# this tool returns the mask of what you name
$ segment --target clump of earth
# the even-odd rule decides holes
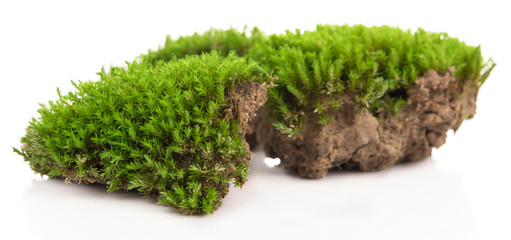
[[[412,88],[404,92],[408,103],[399,113],[395,114],[384,112],[371,113],[368,109],[355,103],[348,92],[342,100],[341,107],[336,111],[331,113],[331,121],[325,126],[319,125],[317,119],[309,118],[298,137],[289,137],[273,127],[272,122],[267,120],[264,108],[260,109],[256,118],[251,122],[246,135],[247,142],[253,147],[258,144],[262,144],[267,156],[274,158],[280,158],[282,168],[296,170],[300,176],[308,178],[320,178],[325,177],[330,169],[335,168],[345,170],[373,171],[385,169],[397,163],[416,161],[430,157],[432,148],[438,148],[446,142],[446,134],[451,128],[455,131],[459,128],[463,120],[473,117],[475,113],[478,87],[459,84],[454,75],[454,71],[451,69],[444,73],[433,70],[427,71],[423,76],[418,78]]]

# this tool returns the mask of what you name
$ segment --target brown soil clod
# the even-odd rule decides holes
[[[229,97],[231,100],[230,106],[226,111],[225,115],[227,120],[232,119],[234,116],[238,119],[241,125],[241,134],[245,134],[245,147],[251,154],[247,161],[250,161],[254,154],[250,152],[250,146],[256,145],[255,138],[249,136],[254,136],[253,121],[257,116],[257,112],[260,110],[267,100],[267,89],[273,86],[272,84],[247,81],[229,92]]]
[[[372,171],[384,169],[399,162],[416,161],[429,157],[433,147],[437,148],[445,143],[447,131],[451,129],[456,131],[464,119],[474,117],[478,88],[466,86],[462,89],[453,75],[453,68],[444,74],[431,69],[417,79],[413,87],[407,91],[408,103],[398,114],[394,115],[387,112],[380,112],[374,115],[365,108],[355,104],[348,94],[343,98],[341,107],[338,111],[331,113],[331,122],[323,127],[318,124],[316,119],[309,118],[302,130],[300,137],[291,138],[281,133],[273,127],[271,122],[265,120],[265,114],[264,109],[259,110],[258,116],[252,124],[255,128],[254,134],[246,135],[251,145],[255,145],[255,140],[264,146],[267,156],[281,159],[281,167],[288,169],[296,169],[300,176],[308,178],[321,178],[326,176],[329,169],[334,168],[350,170]],[[247,128],[246,132],[251,134],[252,128]]]

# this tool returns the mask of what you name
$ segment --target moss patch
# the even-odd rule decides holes
[[[322,126],[330,122],[330,112],[338,110],[341,97],[347,94],[352,96],[354,102],[368,108],[375,116],[379,111],[397,113],[404,107],[407,100],[405,94],[414,84],[416,79],[430,69],[445,72],[454,67],[454,76],[459,79],[460,84],[475,87],[482,85],[495,65],[492,61],[484,62],[481,53],[480,47],[469,46],[445,33],[431,33],[419,28],[415,33],[387,26],[376,27],[355,26],[318,25],[315,31],[288,31],[284,34],[264,35],[255,27],[251,35],[231,29],[226,31],[212,30],[201,35],[197,34],[174,41],[167,39],[165,46],[154,52],[150,52],[141,58],[150,61],[168,61],[189,54],[197,54],[220,48],[225,53],[232,51],[258,61],[267,71],[273,73],[277,87],[270,89],[268,93],[267,112],[274,122],[274,126],[290,136],[298,136],[307,118],[314,117]],[[183,52],[183,47],[196,50]]]
[[[59,100],[43,106],[39,111],[41,118],[31,120],[26,136],[22,138],[23,147],[18,152],[29,162],[34,171],[54,177],[61,177],[78,182],[98,182],[107,183],[108,191],[136,189],[145,196],[157,196],[160,204],[169,205],[186,214],[211,213],[220,206],[220,200],[227,194],[231,181],[237,186],[243,185],[246,180],[251,153],[247,149],[238,114],[233,114],[229,120],[225,118],[225,112],[233,108],[229,93],[242,86],[243,82],[259,83],[265,76],[254,62],[230,54],[225,58],[214,52],[165,63],[161,62],[154,64],[132,62],[125,68],[111,68],[109,72],[100,71],[101,80],[75,83],[76,91],[63,95],[59,94]]]

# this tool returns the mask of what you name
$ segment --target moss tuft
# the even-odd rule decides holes
[[[101,79],[95,82],[90,81],[75,83],[76,91],[60,96],[58,100],[42,106],[39,119],[33,119],[22,142],[21,150],[17,150],[30,164],[34,171],[54,177],[61,177],[69,181],[106,183],[109,191],[134,189],[146,196],[158,196],[158,203],[171,206],[185,214],[200,214],[211,213],[219,207],[221,199],[225,196],[232,181],[237,186],[243,185],[246,180],[251,153],[247,149],[238,119],[227,120],[223,114],[232,106],[227,94],[245,81],[261,81],[264,76],[255,62],[229,54],[225,59],[216,52],[190,57],[166,63],[158,62],[153,65],[143,62],[131,62],[126,68],[114,67],[109,72],[99,71]]]

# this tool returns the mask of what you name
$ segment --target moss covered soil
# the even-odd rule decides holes
[[[219,207],[231,184],[242,186],[246,180],[251,156],[245,138],[248,120],[240,115],[231,93],[249,81],[273,86],[267,90],[267,99],[264,109],[267,122],[281,134],[299,140],[306,124],[312,120],[321,127],[327,126],[347,98],[359,108],[378,118],[382,113],[399,114],[410,102],[406,93],[414,87],[417,79],[431,69],[444,73],[450,70],[460,89],[478,89],[488,77],[495,64],[491,61],[484,62],[480,47],[469,46],[445,33],[431,33],[420,29],[413,33],[386,26],[379,27],[320,25],[313,31],[288,31],[283,34],[266,35],[255,27],[251,32],[213,29],[207,32],[173,40],[170,36],[159,50],[151,51],[123,67],[115,67],[99,72],[100,80],[74,83],[77,91],[59,95],[59,100],[43,105],[39,112],[41,116],[31,121],[18,151],[36,172],[81,183],[106,183],[109,191],[135,189],[145,196],[157,197],[160,204],[168,205],[185,214],[210,214]]]

